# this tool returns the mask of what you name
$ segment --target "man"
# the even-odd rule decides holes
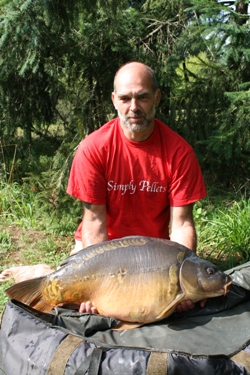
[[[152,70],[143,64],[135,62],[125,65],[117,73],[115,77],[112,99],[119,116],[88,136],[80,145],[73,162],[67,192],[84,202],[84,214],[79,237],[79,229],[76,234],[76,239],[82,241],[82,247],[111,239],[133,234],[169,238],[180,243],[196,251],[196,236],[192,213],[193,203],[207,195],[198,163],[191,148],[183,139],[154,117],[161,95]]]
[[[112,100],[119,116],[85,138],[79,146],[72,165],[67,192],[84,202],[84,213],[82,222],[75,235],[76,242],[79,250],[87,246],[111,239],[131,235],[145,235],[170,239],[180,243],[196,252],[196,235],[192,211],[194,202],[205,197],[206,192],[199,165],[191,147],[183,139],[164,124],[155,118],[156,107],[160,104],[161,94],[154,73],[148,66],[138,62],[131,62],[121,67],[116,74],[114,81],[114,90],[112,94]],[[190,300],[180,304],[177,310],[182,311],[194,306]],[[91,303],[81,305],[80,311],[96,312]]]
[[[148,66],[137,62],[133,62],[125,65],[119,69],[115,77],[112,100],[119,117],[109,122],[83,140],[78,149],[73,162],[67,192],[84,202],[84,213],[82,222],[75,236],[76,242],[80,243],[80,247],[84,247],[110,239],[131,235],[147,235],[156,237],[167,238],[180,243],[196,252],[196,234],[192,215],[193,203],[207,195],[198,163],[191,148],[181,137],[155,118],[156,108],[160,102],[161,94],[156,81],[154,73]],[[194,306],[191,302],[181,304],[181,310]]]

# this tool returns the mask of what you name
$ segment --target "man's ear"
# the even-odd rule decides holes
[[[155,98],[156,96],[156,106],[158,106],[160,102],[161,98],[161,90],[159,89],[157,89],[156,94]]]
[[[115,93],[113,92],[112,91],[111,97],[113,104],[116,110],[117,110],[116,99]]]

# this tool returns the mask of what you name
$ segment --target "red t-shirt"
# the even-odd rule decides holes
[[[168,230],[170,214],[170,206],[183,206],[194,202],[206,196],[206,190],[198,162],[190,145],[181,137],[163,123],[156,119],[153,133],[146,141],[140,142],[131,141],[125,137],[117,117],[89,135],[81,142],[74,158],[68,184],[67,193],[85,202],[96,204],[106,204],[108,220],[108,238],[112,239],[130,235],[143,235],[164,238],[169,238]],[[76,239],[81,240],[81,227],[79,227],[75,235]]]

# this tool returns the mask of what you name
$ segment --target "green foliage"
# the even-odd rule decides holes
[[[35,220],[39,218],[39,208],[36,202],[35,195],[28,189],[22,189],[17,183],[13,183],[12,186],[2,184],[0,194],[0,199],[1,215],[2,215],[11,222],[28,228],[33,227]]]
[[[250,122],[250,97],[249,91],[229,92],[225,92],[225,97],[227,97],[229,101],[228,109],[221,114],[221,123],[210,137],[206,143],[209,150],[221,157],[220,158],[219,163],[222,168],[228,167],[228,173],[232,173],[231,171],[237,171],[237,176],[248,176],[250,173],[250,128],[249,124]]]
[[[41,181],[41,177],[31,176],[21,185],[17,183],[7,184],[1,182],[0,193],[0,216],[1,220],[27,229],[45,230],[49,233],[60,233],[61,235],[70,233],[73,234],[81,218],[82,214],[81,204],[77,201],[66,195],[65,190],[63,188],[62,177],[55,173],[55,178],[51,178],[51,172],[45,173]],[[55,222],[54,226],[51,225]]]
[[[175,46],[175,53],[169,58],[178,64],[178,70],[182,68],[182,73],[175,82],[180,84],[173,86],[170,109],[169,123],[193,145],[205,171],[209,171],[217,176],[219,180],[225,183],[235,183],[236,179],[244,179],[250,169],[249,128],[249,84],[250,80],[249,59],[250,46],[249,23],[249,13],[239,13],[228,7],[223,7],[213,1],[202,0],[190,2],[190,7],[185,10],[190,23],[184,30]],[[195,58],[198,64],[195,70],[190,68],[190,61]],[[179,52],[180,60],[175,58]]]
[[[0,285],[0,311],[2,312],[3,309],[5,305],[8,301],[9,299],[5,292],[4,292],[8,287],[12,285],[12,283],[10,282],[5,282],[1,284]],[[5,375],[5,373],[2,374]],[[0,369],[1,370],[1,367]],[[1,375],[1,372],[0,373]]]
[[[209,213],[201,207],[196,208],[195,220],[199,223],[197,227],[199,232],[199,248],[200,254],[211,259],[215,262],[219,264],[222,269],[227,269],[249,261],[250,257],[250,249],[249,245],[250,241],[250,228],[249,224],[250,220],[250,199],[242,198],[241,200],[233,202],[224,206],[222,205],[216,207]]]
[[[12,244],[12,242],[10,234],[8,230],[4,230],[0,232],[0,252],[1,254],[5,253],[11,248]]]

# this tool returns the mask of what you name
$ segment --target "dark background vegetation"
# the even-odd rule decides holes
[[[33,0],[2,0],[0,11],[0,114],[1,178],[9,182],[20,181],[31,173],[35,176],[49,169],[59,170],[84,135],[98,128],[115,114],[110,99],[114,74],[121,64],[134,60],[149,64],[156,72],[164,96],[157,115],[187,140],[194,148],[204,171],[218,183],[228,187],[245,183],[250,174],[249,158],[250,154],[250,51],[249,0],[228,1],[202,0],[191,1],[169,0],[140,1],[116,0],[71,0],[49,1]]]

